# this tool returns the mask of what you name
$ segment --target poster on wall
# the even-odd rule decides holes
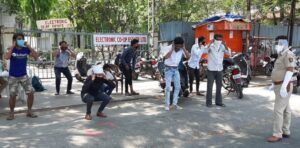
[[[139,40],[139,44],[148,44],[148,37],[147,35],[137,34],[94,34],[93,36],[93,40],[94,46],[109,45],[130,45],[130,41],[134,39],[138,39]]]

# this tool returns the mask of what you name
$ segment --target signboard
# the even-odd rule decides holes
[[[36,22],[37,24],[38,29],[48,29],[63,28],[72,28],[73,26],[71,22],[67,18],[63,18],[61,19],[55,19],[43,20],[39,20]]]
[[[95,46],[104,45],[130,45],[130,41],[134,39],[138,39],[139,40],[139,44],[148,44],[148,37],[147,35],[143,35],[125,34],[94,34],[93,37],[94,44]]]
[[[251,30],[251,26],[250,23],[242,22],[225,22],[225,26],[224,29],[227,30]]]

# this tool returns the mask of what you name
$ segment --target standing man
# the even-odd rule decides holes
[[[285,36],[280,36],[276,38],[278,45],[275,47],[278,54],[278,58],[275,63],[274,68],[272,72],[271,78],[273,82],[271,87],[269,88],[274,90],[275,94],[274,116],[273,131],[273,135],[266,140],[269,142],[276,142],[281,141],[282,137],[287,138],[289,138],[291,133],[290,131],[291,117],[291,111],[289,103],[289,100],[292,93],[293,86],[291,80],[292,78],[295,65],[295,55],[289,50],[288,45],[287,37]]]
[[[69,48],[67,42],[65,41],[61,41],[59,44],[60,46],[61,47],[54,52],[53,53],[53,57],[55,57],[55,63],[54,68],[56,80],[56,94],[54,95],[59,95],[60,93],[61,74],[62,72],[67,79],[68,81],[66,94],[75,94],[71,91],[72,87],[72,81],[73,79],[70,71],[68,67],[68,65],[70,57],[76,58],[76,55],[74,51]]]
[[[12,46],[5,55],[5,60],[10,60],[9,77],[9,86],[10,98],[9,102],[10,110],[9,117],[8,115],[7,120],[13,120],[14,118],[14,110],[16,102],[16,97],[18,93],[18,85],[20,84],[23,88],[28,96],[27,101],[28,110],[26,116],[30,118],[35,118],[38,116],[32,113],[32,107],[34,100],[34,91],[31,84],[31,80],[27,75],[27,69],[26,71],[28,55],[32,57],[36,60],[37,60],[38,56],[37,52],[31,47],[29,43],[25,42],[24,37],[24,35],[20,33],[17,33],[13,35],[13,44]]]
[[[165,62],[164,60],[165,68],[165,73],[166,87],[165,91],[166,95],[165,102],[165,110],[170,110],[170,104],[172,108],[181,109],[181,107],[177,105],[178,100],[178,96],[180,91],[181,86],[180,81],[180,74],[178,70],[178,67],[183,55],[188,59],[190,56],[189,52],[186,49],[184,45],[184,41],[183,38],[179,37],[176,37],[173,42],[171,48],[168,53],[164,56]],[[172,106],[170,103],[170,99],[171,83],[173,79],[174,81],[174,86],[175,88],[173,98],[173,103]]]
[[[201,37],[198,38],[198,43],[193,45],[192,49],[191,50],[191,57],[188,63],[189,69],[189,74],[190,92],[194,91],[193,90],[193,85],[194,77],[196,80],[196,94],[199,95],[203,95],[199,92],[200,78],[199,63],[201,59],[203,52],[205,52],[206,49],[205,44],[205,38],[201,36]]]
[[[137,39],[133,39],[131,42],[131,46],[125,49],[124,50],[121,57],[121,69],[123,73],[125,76],[125,95],[128,96],[135,95],[139,95],[139,93],[138,93],[133,90],[132,77],[132,73],[135,69],[136,60],[137,54],[137,50],[139,47],[139,42]],[[129,93],[128,88],[128,84],[130,87],[131,94]]]
[[[208,53],[208,68],[207,77],[208,81],[207,84],[207,88],[206,103],[207,107],[212,107],[212,92],[214,81],[216,81],[216,95],[215,104],[218,106],[225,107],[225,105],[222,101],[221,89],[222,87],[223,69],[223,65],[224,53],[229,54],[230,54],[221,34],[217,34],[215,35],[214,36],[214,40],[211,41],[206,52]]]

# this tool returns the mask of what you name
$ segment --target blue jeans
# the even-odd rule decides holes
[[[170,104],[170,99],[171,83],[173,79],[174,81],[174,88],[175,86],[173,97],[173,105],[177,105],[178,99],[179,94],[181,86],[180,81],[180,74],[177,67],[167,67],[166,65],[165,70],[165,77],[166,85],[165,96],[166,96],[165,100],[166,106],[169,106]]]

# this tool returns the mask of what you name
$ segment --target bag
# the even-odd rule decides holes
[[[32,79],[32,85],[36,92],[41,92],[45,90],[46,90],[42,84],[42,83],[39,77],[35,76],[33,76]]]

